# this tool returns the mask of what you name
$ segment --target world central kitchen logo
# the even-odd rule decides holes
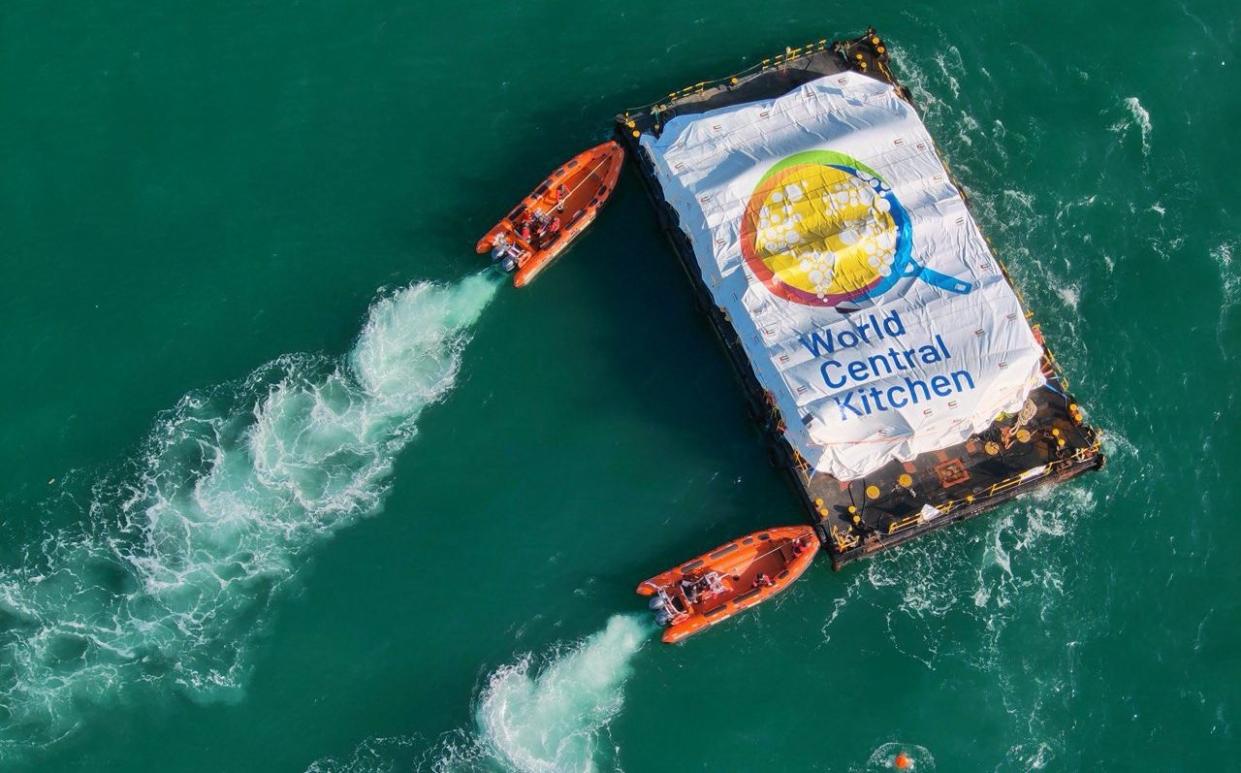
[[[874,170],[846,154],[825,150],[813,150],[790,155],[772,166],[759,181],[750,197],[742,219],[740,238],[742,253],[750,269],[773,294],[799,304],[830,307],[875,298],[889,291],[902,278],[915,277],[952,293],[969,294],[971,284],[924,267],[913,259],[913,230],[910,218],[890,187]]]
[[[771,167],[758,182],[747,204],[741,226],[741,249],[748,266],[773,294],[799,304],[821,307],[840,307],[880,297],[904,278],[917,278],[952,294],[965,295],[973,289],[969,283],[927,268],[913,258],[913,229],[910,217],[890,186],[878,173],[856,159],[836,151],[814,150],[788,156]],[[896,309],[882,316],[852,308],[849,329],[823,327],[800,337],[801,344],[819,361],[823,383],[830,391],[843,421],[901,409],[977,388],[969,370],[954,368],[954,353],[938,332],[911,346],[906,343],[906,324]]]

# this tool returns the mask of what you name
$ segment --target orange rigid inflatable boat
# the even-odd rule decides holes
[[[818,538],[811,526],[788,526],[758,531],[728,543],[690,561],[638,584],[637,593],[651,598],[650,605],[659,623],[666,627],[661,640],[667,643],[674,643],[722,621],[779,593],[793,583],[810,565],[820,546]]]
[[[480,254],[490,252],[493,258],[504,270],[514,274],[513,286],[524,287],[571,244],[595,219],[615,188],[623,163],[624,151],[616,141],[609,141],[580,153],[555,170],[508,214],[477,242],[476,251]]]

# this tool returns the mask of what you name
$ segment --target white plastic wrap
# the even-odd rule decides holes
[[[1014,295],[936,153],[923,123],[891,86],[854,72],[820,78],[780,97],[671,119],[659,137],[645,134],[640,142],[653,162],[666,199],[674,206],[716,303],[727,310],[758,375],[783,415],[788,439],[814,468],[845,480],[860,477],[894,459],[903,460],[954,444],[987,427],[1000,412],[1017,410],[1030,390],[1042,384],[1040,348]]]

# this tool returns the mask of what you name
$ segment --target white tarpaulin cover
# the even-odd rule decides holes
[[[817,469],[842,479],[858,478],[890,461],[953,445],[990,425],[999,412],[1016,412],[1031,389],[1043,383],[1040,368],[1041,347],[915,111],[889,85],[854,72],[823,77],[779,97],[670,119],[659,137],[644,134],[641,144],[652,160],[666,200],[675,208],[715,302],[726,310],[761,381],[781,411],[790,443]]]

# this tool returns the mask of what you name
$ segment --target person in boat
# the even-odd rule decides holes
[[[523,219],[519,224],[517,228],[517,237],[527,244],[530,244],[531,236],[531,224],[529,219]]]
[[[560,231],[561,226],[559,217],[549,216],[539,230],[536,236],[536,241],[540,249],[544,249],[554,243]]]
[[[759,573],[756,577],[754,583],[754,588],[763,588],[772,586],[774,584],[770,577],[765,573]]]
[[[554,242],[561,229],[560,221],[558,217],[547,215],[540,215],[538,218],[538,223],[533,242],[536,249],[544,249]]]
[[[542,248],[541,243],[546,227],[546,216],[540,211],[534,211],[526,216],[522,223],[524,231],[523,240],[536,251]]]
[[[566,186],[563,184],[558,185],[554,193],[554,200],[556,204],[556,210],[560,212],[564,212],[565,200],[568,198],[569,192]]]
[[[688,601],[692,604],[698,603],[699,595],[699,585],[698,581],[685,578],[680,581],[681,589]]]

